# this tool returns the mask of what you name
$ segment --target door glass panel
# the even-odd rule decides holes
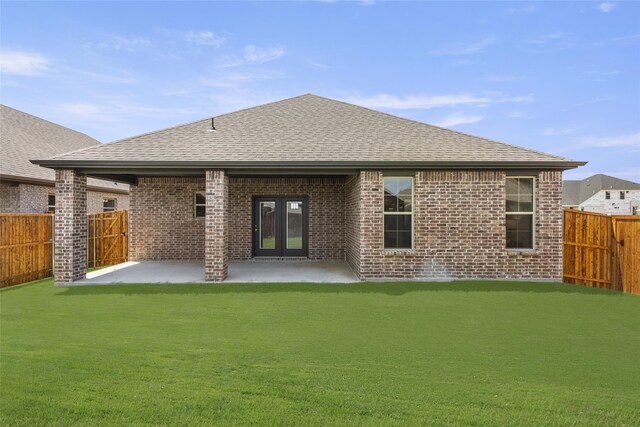
[[[302,239],[303,231],[302,201],[286,201],[286,245],[287,249],[302,249],[303,245]]]
[[[262,201],[260,204],[260,222],[259,226],[260,240],[260,249],[276,249],[276,205],[275,201]]]

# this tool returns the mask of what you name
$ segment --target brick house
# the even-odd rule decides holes
[[[74,281],[84,277],[85,190],[87,176],[129,183],[131,189],[130,212],[130,260],[204,260],[205,278],[213,282],[226,280],[229,261],[267,257],[347,261],[359,279],[508,278],[562,280],[562,171],[584,163],[429,125],[309,94],[121,140],[34,163],[57,170],[56,282]]]
[[[55,171],[33,165],[29,159],[55,156],[67,152],[99,145],[98,141],[84,134],[0,104],[0,213],[40,213],[53,212],[55,208]],[[111,181],[87,178],[87,212],[92,213],[120,209],[128,209],[128,185]]]
[[[596,174],[582,180],[564,180],[563,185],[563,207],[611,215],[640,215],[640,183],[625,180],[602,174]]]

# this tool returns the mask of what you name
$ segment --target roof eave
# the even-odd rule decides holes
[[[145,161],[79,160],[47,159],[45,160],[30,160],[34,164],[53,169],[73,169],[80,168],[103,169],[129,168],[142,169],[161,169],[165,168],[180,169],[211,169],[215,168],[228,169],[241,169],[246,168],[272,170],[297,168],[312,169],[439,169],[531,169],[564,170],[576,168],[585,165],[585,161],[560,160],[540,161],[279,161],[275,162],[257,161]]]

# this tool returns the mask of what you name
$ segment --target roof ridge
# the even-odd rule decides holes
[[[386,115],[392,117],[410,122],[439,129],[441,130],[455,133],[474,138],[482,139],[491,142],[504,145],[515,148],[527,150],[562,160],[569,161],[570,159],[556,155],[533,149],[520,146],[499,141],[488,138],[470,134],[463,132],[438,126],[428,123],[396,115],[382,111],[347,102],[343,100],[329,98],[312,94],[308,94],[330,101],[339,102],[346,105],[361,108],[373,112]]]
[[[50,124],[81,135],[93,140],[97,143],[95,146],[103,144],[103,143],[89,135],[85,133],[62,125],[51,121],[46,119],[9,106],[5,104],[0,104],[0,106],[4,107],[17,112],[23,114],[27,115],[37,120],[46,122]],[[89,146],[84,148],[90,148]]]

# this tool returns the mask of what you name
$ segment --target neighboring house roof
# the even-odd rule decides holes
[[[100,142],[84,134],[50,122],[4,105],[0,105],[0,178],[4,180],[13,180],[37,183],[52,184],[55,180],[55,172],[32,164],[30,160],[36,158],[45,158],[71,151],[90,147],[101,146]],[[128,192],[128,185],[90,178],[87,183],[90,188],[107,191]]]
[[[625,180],[602,174],[597,174],[581,180],[565,180],[563,183],[563,205],[568,206],[575,206],[579,205],[600,191],[605,190],[619,191],[626,190],[640,190],[640,183]]]
[[[57,156],[37,163],[49,167],[121,167],[132,166],[212,167],[237,168],[313,167],[317,168],[382,166],[413,167],[444,166],[448,168],[463,167],[542,167],[565,169],[578,166],[584,163],[438,127],[311,94],[301,96],[225,114],[215,117],[215,132],[211,130],[211,118],[201,120]]]

